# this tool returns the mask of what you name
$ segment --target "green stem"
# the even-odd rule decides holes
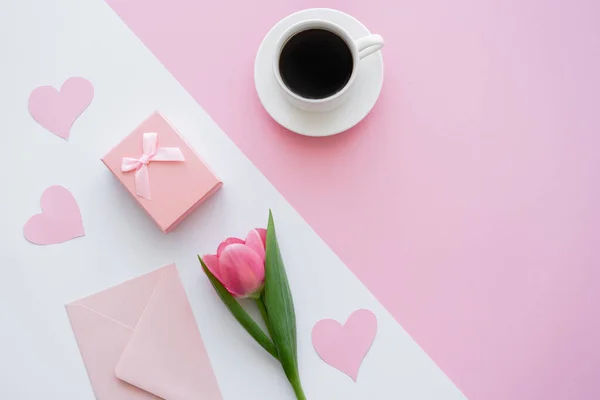
[[[271,329],[267,312],[265,304],[262,296],[255,299],[256,303],[270,335],[271,335]],[[298,400],[306,400],[306,397],[303,391],[303,389],[298,378],[292,379],[288,378],[291,385]]]
[[[306,397],[303,391],[303,389],[299,380],[300,379],[296,379],[294,380],[291,379],[289,380],[294,390],[295,395],[298,400],[306,400]]]
[[[255,300],[262,317],[265,324],[269,333],[269,335],[271,334],[271,330],[268,316],[265,304],[264,303],[262,296],[259,297],[255,299]]]

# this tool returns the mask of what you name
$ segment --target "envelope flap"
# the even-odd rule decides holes
[[[82,304],[92,310],[109,318],[117,321],[132,329],[137,325],[138,321],[156,286],[164,269],[160,269],[128,281],[88,297],[79,300],[73,304]]]
[[[92,384],[94,393],[97,400],[159,400],[159,398],[134,386],[128,384],[114,377],[114,368],[133,331],[121,324],[112,321],[80,304],[69,304],[66,308],[88,375]]]
[[[115,372],[118,378],[167,400],[223,400],[191,308],[188,301],[176,268],[173,264],[165,269],[116,367]]]

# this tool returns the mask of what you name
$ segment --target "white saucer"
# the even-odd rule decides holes
[[[320,137],[335,135],[351,128],[362,120],[371,110],[375,104],[380,94],[383,82],[383,59],[380,51],[360,61],[358,73],[351,95],[346,102],[334,110],[320,113],[303,111],[291,105],[283,95],[273,74],[272,65],[276,42],[286,29],[298,22],[309,19],[323,19],[337,24],[345,29],[356,39],[370,34],[369,30],[353,17],[340,11],[329,9],[308,9],[293,14],[278,22],[268,33],[261,44],[256,56],[254,73],[255,85],[260,100],[266,110],[275,121],[291,131],[308,136]]]

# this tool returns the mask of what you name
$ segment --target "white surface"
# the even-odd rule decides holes
[[[280,367],[239,328],[212,290],[199,268],[195,253],[213,252],[221,239],[229,235],[244,236],[250,227],[265,225],[269,206],[273,210],[297,310],[300,370],[309,400],[366,399],[456,400],[465,398],[437,367],[188,94],[101,0],[22,0],[3,3],[0,10],[0,107],[3,122],[0,144],[3,153],[0,170],[2,223],[0,237],[2,242],[0,292],[0,398],[15,400],[92,400],[93,394],[63,305],[172,262],[177,263],[223,393],[225,400],[294,399]],[[101,163],[100,157],[155,109],[162,111],[215,170],[225,183],[223,189],[182,223],[173,233],[163,235]],[[368,308],[377,315],[380,329],[356,382],[321,361],[310,344],[310,331],[317,320],[328,317],[344,320],[355,308]],[[73,127],[68,143],[43,129],[28,115],[27,100],[30,92],[39,85],[59,86],[69,76],[84,76],[95,85],[95,99]],[[31,215],[39,212],[39,198],[44,189],[56,183],[70,188],[81,208],[87,236],[66,243],[46,247],[31,245],[22,236],[22,226]]]
[[[351,128],[363,119],[373,108],[380,94],[383,82],[383,62],[381,51],[359,61],[355,79],[348,91],[343,93],[346,97],[341,105],[329,111],[317,112],[305,111],[293,105],[286,93],[281,89],[273,70],[273,58],[277,51],[279,41],[283,34],[294,25],[306,20],[319,19],[331,22],[346,30],[356,40],[371,34],[369,30],[353,17],[339,11],[330,9],[308,9],[293,14],[280,21],[268,32],[260,46],[256,56],[254,75],[256,89],[261,102],[271,117],[281,125],[292,131],[303,135],[320,137],[329,136],[343,132]],[[356,59],[358,53],[355,48],[354,53]]]

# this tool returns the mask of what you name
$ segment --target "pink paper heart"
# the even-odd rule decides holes
[[[92,100],[94,92],[92,84],[86,79],[79,77],[72,77],[65,81],[59,91],[50,86],[42,86],[35,89],[31,94],[29,98],[29,110],[32,116],[38,123],[51,132],[64,139],[68,139],[72,125],[79,115],[88,107]]]
[[[44,191],[40,201],[42,213],[33,216],[28,220],[24,226],[24,234],[27,240],[35,244],[44,245],[61,243],[85,235],[80,212],[75,199],[71,193],[65,188],[61,186],[51,186]]]
[[[353,312],[348,319],[346,324],[342,325],[336,321],[331,319],[325,319],[320,321],[313,327],[312,334],[312,342],[315,349],[319,356],[328,364],[346,374],[356,381],[359,369],[364,358],[369,350],[377,332],[377,319],[373,312],[365,309],[360,309]]]

